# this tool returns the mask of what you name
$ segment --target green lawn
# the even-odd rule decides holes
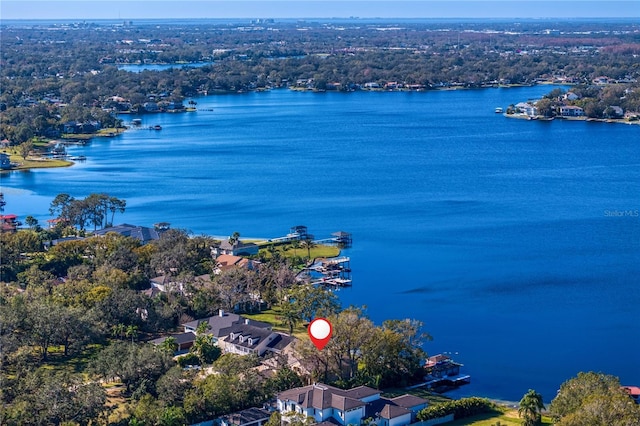
[[[71,373],[77,373],[84,372],[87,364],[104,346],[99,344],[90,344],[80,353],[65,357],[62,346],[53,346],[49,347],[48,359],[46,363],[42,364],[47,368],[57,371],[67,371]]]
[[[251,314],[243,314],[243,316],[257,321],[260,321],[272,324],[275,331],[280,331],[288,334],[289,332],[288,326],[284,325],[282,321],[279,319],[280,311],[277,307],[263,311],[259,313]],[[298,322],[294,328],[293,335],[299,339],[307,337],[307,330],[302,322]]]
[[[410,394],[427,400],[430,405],[444,402],[451,401],[451,399],[441,394],[436,393],[430,391],[423,388],[412,389],[400,388],[394,389],[384,389],[383,396],[387,398],[392,398],[406,394]]]
[[[21,170],[39,168],[66,167],[73,164],[72,162],[63,160],[53,159],[32,155],[28,156],[25,160],[19,153],[17,148],[12,147],[4,151],[5,153],[9,154],[11,162],[20,164],[13,170]]]
[[[273,245],[273,247],[282,257],[290,258],[298,257],[305,261],[308,259],[308,251],[302,247],[295,249],[289,244]],[[335,246],[319,245],[310,249],[311,259],[337,257],[340,253],[340,249]],[[264,253],[267,258],[271,257],[271,252],[269,251],[270,243],[262,241],[260,242],[256,242],[260,247],[261,253]]]
[[[502,413],[488,413],[454,421],[444,424],[447,426],[518,426],[522,425],[522,419],[518,417],[517,409],[509,409]],[[543,416],[541,425],[546,426],[554,425],[549,417]]]

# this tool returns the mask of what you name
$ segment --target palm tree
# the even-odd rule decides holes
[[[546,408],[544,407],[542,396],[534,390],[530,389],[523,397],[520,402],[518,412],[519,417],[523,418],[523,426],[534,426],[539,424],[541,419],[540,411]]]
[[[296,239],[291,242],[291,246],[294,251],[294,257],[297,257],[297,250],[300,246],[300,241]]]
[[[121,323],[118,324],[113,326],[112,329],[112,336],[121,339],[123,335],[125,332],[125,325]]]
[[[236,231],[230,236],[228,241],[231,245],[235,245],[239,240],[240,236],[240,233]]]
[[[307,250],[308,254],[308,259],[311,260],[310,250],[315,247],[316,247],[316,245],[313,240],[309,238],[305,238],[305,239],[301,241],[301,246]]]
[[[172,355],[178,350],[179,346],[179,345],[175,337],[171,336],[168,336],[162,343],[159,347],[165,352],[171,355]]]
[[[289,330],[289,334],[292,335],[294,327],[301,318],[300,312],[297,310],[293,304],[287,301],[280,305],[280,312],[279,318],[284,324],[288,326]]]
[[[132,344],[134,342],[134,338],[137,337],[138,333],[138,326],[132,325],[128,325],[130,326],[127,326],[125,335],[128,337],[131,337]]]

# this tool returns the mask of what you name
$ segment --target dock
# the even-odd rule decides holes
[[[306,268],[305,271],[311,279],[311,285],[321,285],[335,287],[346,287],[351,286],[352,282],[351,275],[350,258],[345,256],[335,258],[323,259]]]

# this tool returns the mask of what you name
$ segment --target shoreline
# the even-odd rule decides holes
[[[407,93],[416,92],[472,90],[497,89],[505,89],[548,85],[569,86],[574,85],[569,83],[559,83],[548,81],[541,81],[531,84],[503,84],[487,85],[478,87],[454,86],[412,88],[408,87],[396,88],[360,88],[352,91],[338,90],[321,90],[303,87],[292,87],[258,88],[254,90],[240,92],[232,91],[217,92],[200,95],[195,98],[207,97],[224,94],[240,94],[252,92],[267,92],[273,90],[281,90],[285,89],[298,92],[323,93],[329,92],[340,93],[350,93],[354,91],[369,92],[403,92]],[[75,165],[75,161],[63,159],[49,159],[42,156],[29,159],[22,159],[12,148],[12,163],[19,163],[17,167],[1,170],[0,175],[14,171],[27,171],[32,169],[70,167]],[[634,121],[624,119],[613,119],[578,117],[567,117],[559,116],[548,118],[541,116],[531,116],[524,114],[511,114],[503,113],[505,118],[520,119],[530,121],[552,121],[556,119],[570,121],[581,121],[614,124],[640,125],[640,120]],[[116,137],[129,130],[129,126],[102,129],[95,133],[89,134],[65,134],[60,138],[46,140],[45,147],[65,142],[65,140],[76,140],[88,142],[95,138]],[[130,111],[120,111],[117,115],[128,115],[135,114]],[[197,112],[196,108],[188,108],[184,112]],[[175,111],[161,111],[157,113],[170,113]],[[143,116],[156,114],[139,114]],[[25,160],[28,164],[24,164]]]
[[[640,125],[640,120],[630,121],[623,118],[619,119],[590,118],[582,116],[583,117],[569,117],[557,116],[549,118],[542,116],[532,116],[522,113],[510,114],[504,113],[502,117],[513,119],[517,119],[529,121],[538,121],[545,122],[557,120],[566,121],[585,122],[589,122],[613,124]]]

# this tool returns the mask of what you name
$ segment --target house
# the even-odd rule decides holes
[[[286,421],[287,414],[297,413],[314,418],[317,423],[329,423],[341,425],[353,424],[358,425],[365,419],[371,418],[378,426],[404,426],[412,423],[419,411],[427,406],[427,401],[421,398],[409,395],[405,395],[391,399],[381,397],[381,391],[364,386],[345,390],[322,384],[314,384],[307,386],[288,390],[280,393],[277,397],[277,407]]]
[[[212,251],[215,257],[225,254],[236,256],[248,256],[257,255],[259,251],[258,245],[253,243],[246,243],[239,241],[230,241],[226,240],[221,242],[219,246],[213,248]]]
[[[0,169],[5,170],[9,169],[12,167],[9,155],[4,153],[0,153]]]
[[[182,353],[190,349],[193,345],[195,341],[195,334],[188,332],[185,333],[173,334],[169,336],[165,336],[157,339],[151,340],[150,342],[157,346],[162,345],[167,338],[173,337],[178,345],[177,353]]]
[[[538,109],[532,104],[528,102],[521,102],[517,104],[516,103],[515,107],[517,111],[528,116],[537,116],[538,114]]]
[[[218,274],[226,270],[231,269],[235,267],[240,268],[245,268],[249,270],[254,270],[256,266],[255,262],[249,259],[238,256],[227,254],[220,254],[216,259],[216,267],[214,271],[215,274]]]
[[[581,97],[573,92],[566,92],[562,97],[562,99],[569,101],[574,101],[581,98]]]
[[[624,110],[619,106],[610,106],[605,109],[605,115],[609,117],[610,118],[619,118],[624,116]]]
[[[585,114],[583,109],[577,106],[573,106],[570,105],[566,106],[560,106],[560,115],[564,117],[573,117],[584,116]]]
[[[209,327],[207,333],[212,335],[214,340],[223,351],[241,355],[254,354],[261,356],[268,352],[275,353],[281,353],[295,340],[290,336],[273,331],[270,324],[245,318],[239,315],[220,310],[218,315],[193,321],[183,324],[185,332],[190,332],[195,334],[198,326],[205,321]]]
[[[220,426],[261,426],[269,420],[271,413],[265,409],[253,407],[218,418]]]
[[[160,110],[158,104],[155,102],[145,102],[143,105],[144,110],[147,112],[157,112]]]
[[[623,389],[628,392],[632,399],[638,404],[640,404],[640,387],[634,386],[623,386]]]
[[[134,238],[138,240],[143,244],[147,243],[154,240],[158,240],[160,237],[158,230],[151,228],[141,226],[137,226],[129,224],[121,224],[116,226],[105,228],[94,232],[94,236],[103,236],[111,232],[114,232],[126,237]]]
[[[17,215],[13,214],[9,214],[7,215],[0,215],[0,232],[12,232],[16,231],[18,227],[23,224],[17,220]]]

